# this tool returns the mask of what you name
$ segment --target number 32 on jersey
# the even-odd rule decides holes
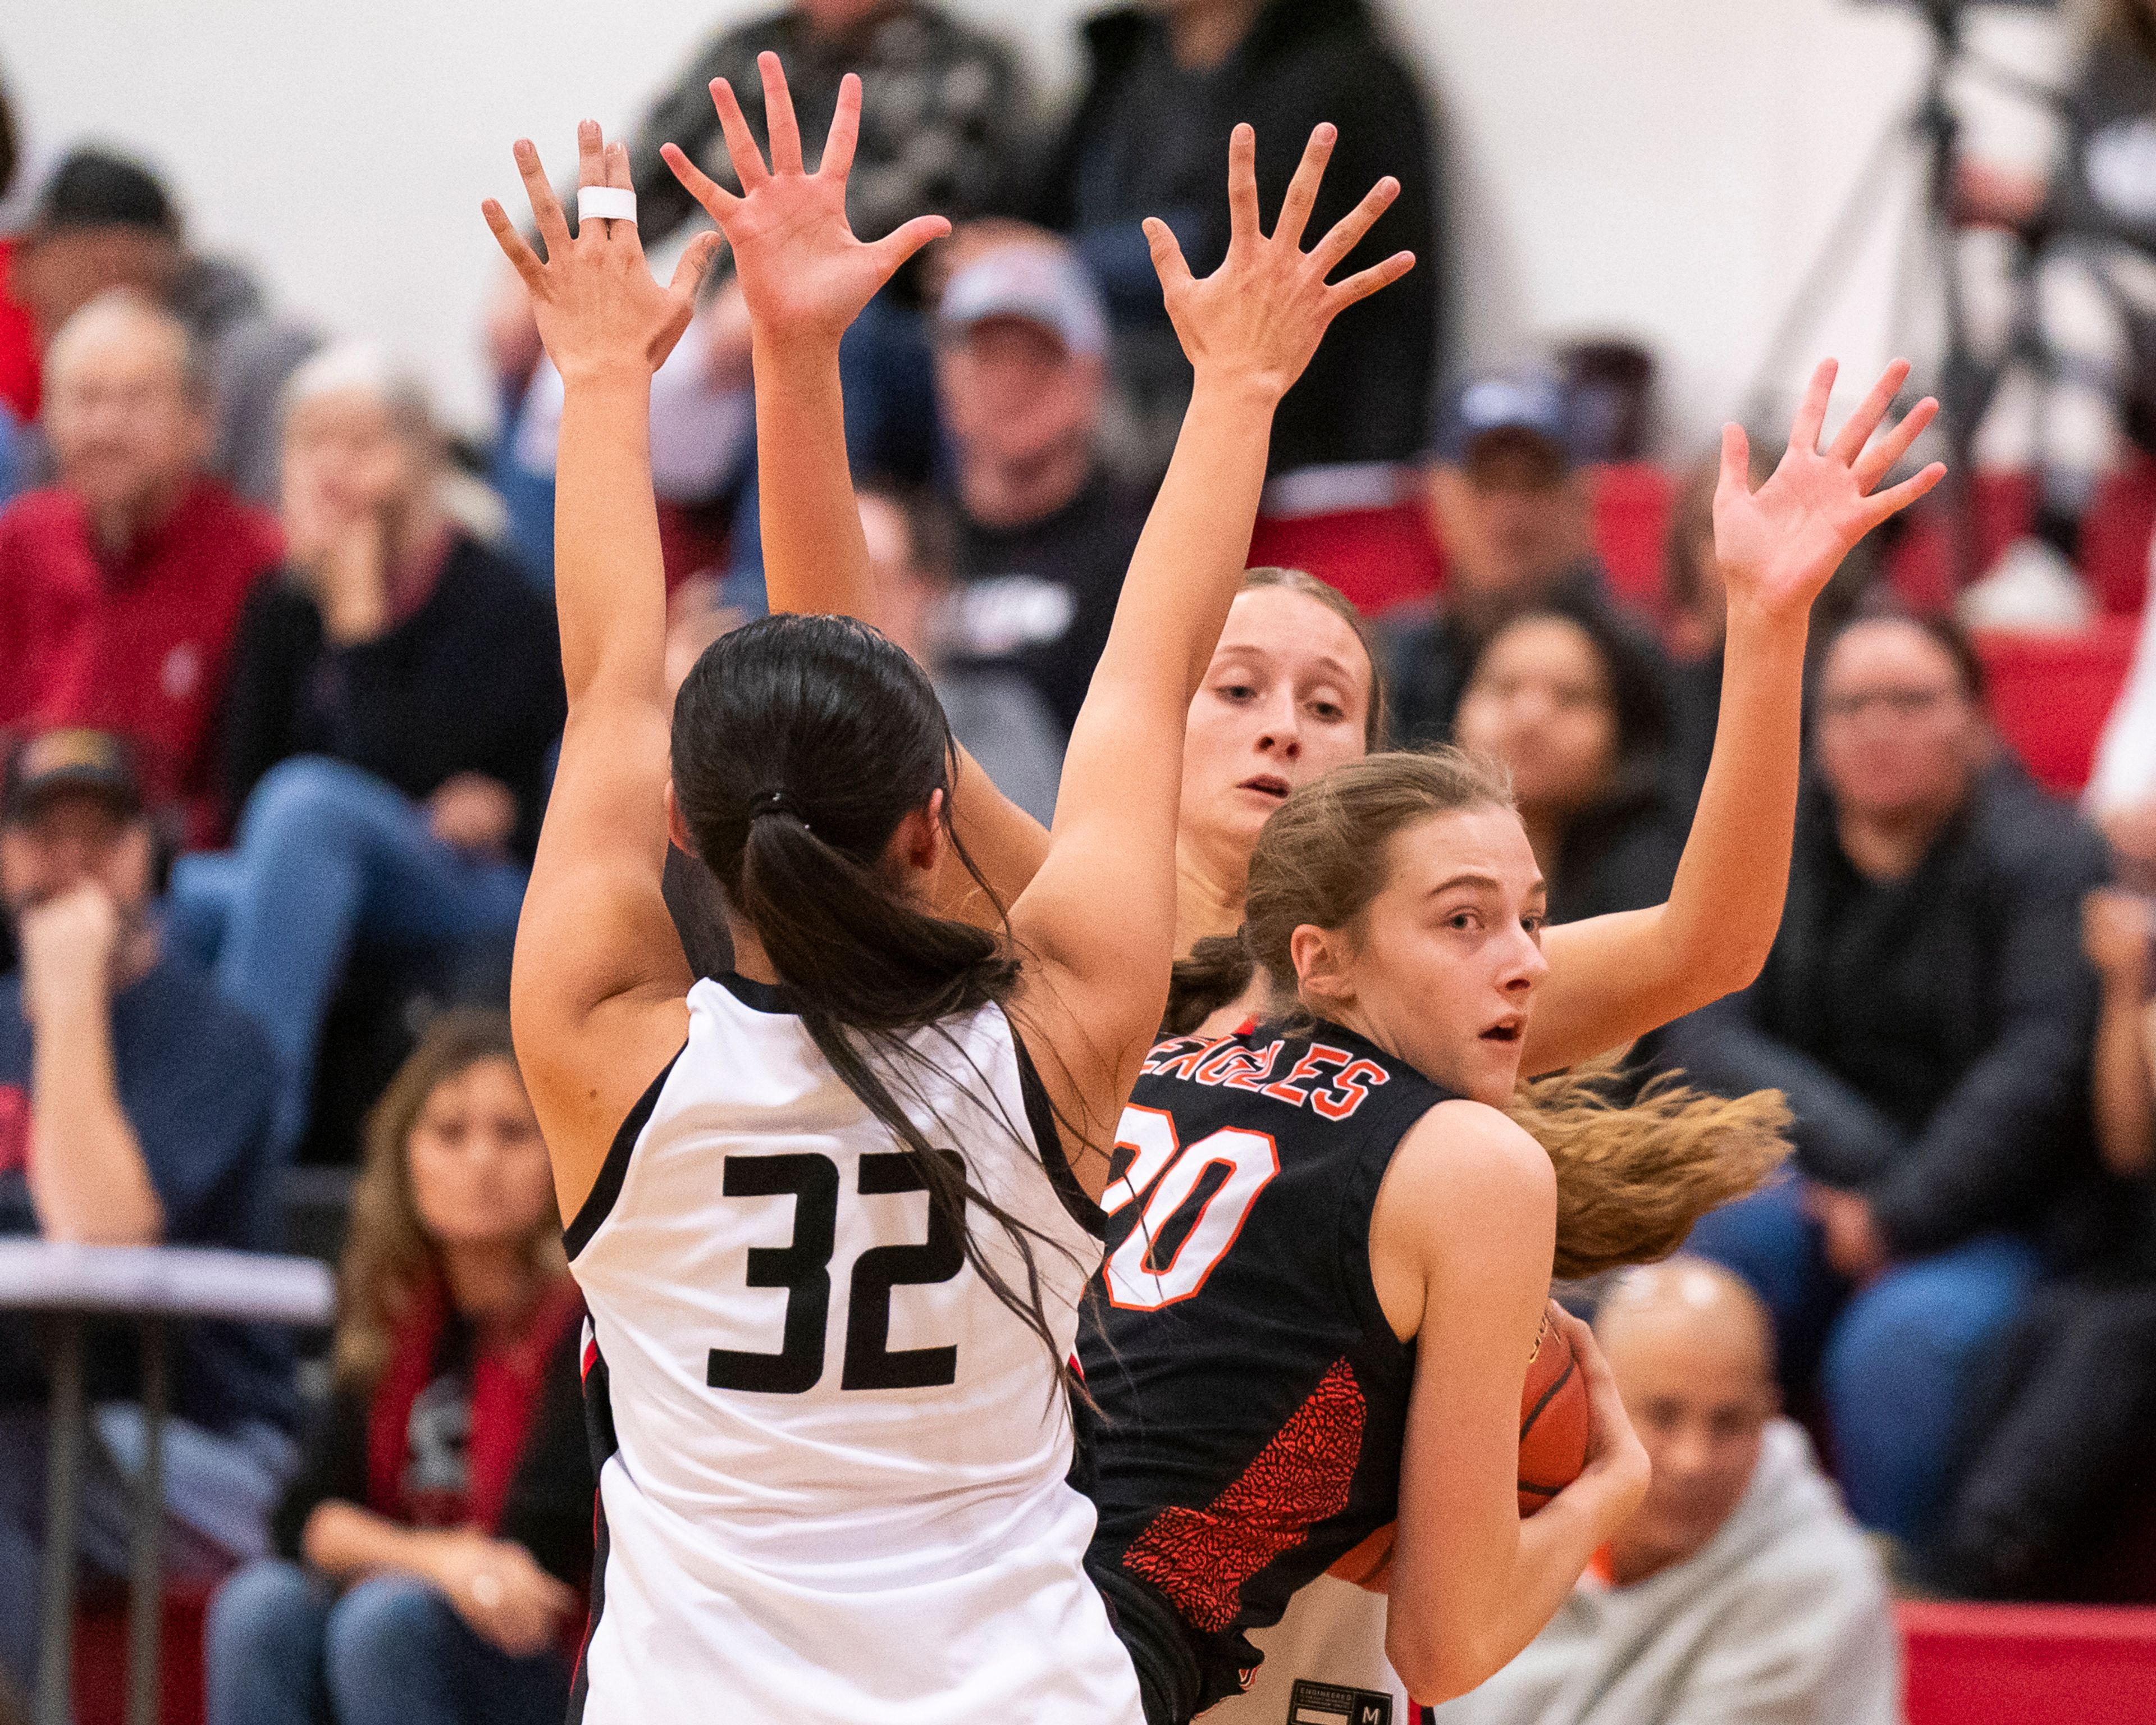
[[[1193,1296],[1233,1245],[1260,1192],[1279,1173],[1278,1151],[1271,1134],[1239,1127],[1222,1127],[1186,1147],[1179,1145],[1173,1117],[1164,1111],[1127,1105],[1119,1124],[1116,1149],[1133,1155],[1125,1174],[1107,1186],[1100,1204],[1112,1216],[1150,1191],[1131,1230],[1106,1260],[1106,1278],[1111,1303],[1123,1309],[1152,1311]],[[1201,1199],[1197,1195],[1210,1169],[1228,1171]]]

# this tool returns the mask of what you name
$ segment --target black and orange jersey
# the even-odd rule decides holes
[[[1322,1021],[1303,1029],[1267,1025],[1224,1038],[1175,1038],[1152,1050],[1119,1126],[1117,1175],[1103,1195],[1108,1252],[1080,1328],[1080,1362],[1092,1406],[1081,1408],[1077,1481],[1096,1503],[1100,1522],[1087,1562],[1137,1666],[1151,1721],[1182,1720],[1241,1687],[1260,1659],[1245,1632],[1276,1622],[1293,1593],[1394,1517],[1414,1350],[1394,1335],[1371,1277],[1368,1238],[1377,1193],[1399,1142],[1419,1118],[1452,1094],[1346,1028]]]

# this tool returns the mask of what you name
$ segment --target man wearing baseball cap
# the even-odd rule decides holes
[[[1558,378],[1536,367],[1487,372],[1458,385],[1445,398],[1426,470],[1426,496],[1430,524],[1445,553],[1445,588],[1439,610],[1394,629],[1390,635],[1390,694],[1398,737],[1409,744],[1450,740],[1455,713],[1481,647],[1509,618],[1547,603],[1608,609],[1661,660],[1662,655],[1643,626],[1620,612],[1594,551],[1589,495],[1573,460],[1568,402]]]
[[[259,1249],[270,1244],[275,1058],[264,1034],[217,993],[206,977],[162,952],[152,906],[158,846],[127,745],[104,732],[61,728],[33,735],[9,748],[0,783],[0,898],[20,952],[19,967],[0,978],[0,1232],[93,1245],[182,1244]],[[289,1444],[293,1403],[289,1359],[280,1339],[231,1326],[197,1324],[177,1329],[165,1469],[172,1564],[208,1571],[258,1550]],[[0,1327],[0,1670],[26,1685],[35,1668],[46,1427],[45,1391],[33,1337],[18,1322]],[[89,1384],[95,1439],[82,1486],[83,1558],[93,1572],[125,1573],[131,1460],[141,1453],[135,1347],[119,1336],[93,1343]]]
[[[1065,731],[1075,719],[1108,633],[1121,584],[1143,525],[1144,500],[1104,471],[1097,449],[1103,413],[1107,323],[1098,294],[1075,253],[1045,234],[997,243],[959,267],[944,290],[937,316],[937,372],[939,401],[952,450],[958,535],[952,663],[1014,673],[1033,684]]]

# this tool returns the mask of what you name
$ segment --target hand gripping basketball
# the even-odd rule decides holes
[[[1562,1310],[1553,1300],[1546,1307],[1522,1388],[1517,1491],[1519,1515],[1530,1517],[1578,1477],[1585,1466],[1590,1429],[1590,1408],[1585,1378],[1572,1347]],[[1374,1591],[1386,1591],[1397,1531],[1396,1524],[1388,1524],[1370,1535],[1329,1567],[1327,1574]]]

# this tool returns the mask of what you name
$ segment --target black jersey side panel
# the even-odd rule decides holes
[[[1133,1094],[1119,1153],[1130,1159],[1109,1191],[1108,1256],[1080,1329],[1081,1362],[1096,1408],[1082,1413],[1084,1483],[1100,1514],[1088,1566],[1111,1601],[1149,1687],[1173,1697],[1167,1715],[1183,1717],[1236,1690],[1258,1659],[1244,1632],[1276,1622],[1295,1591],[1395,1514],[1414,1353],[1386,1324],[1370,1276],[1367,1240],[1378,1190],[1401,1137],[1449,1093],[1344,1028],[1322,1023],[1304,1035],[1267,1027],[1227,1039],[1182,1039],[1156,1048]],[[1143,1671],[1165,1657],[1180,1669]]]

